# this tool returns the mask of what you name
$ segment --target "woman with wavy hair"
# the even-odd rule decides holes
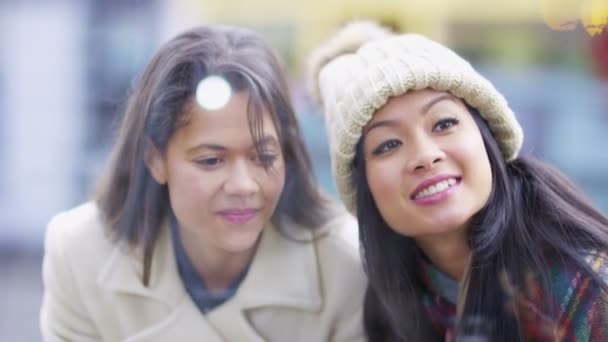
[[[209,24],[186,31],[164,44],[151,60],[131,93],[107,170],[92,201],[57,215],[50,223],[46,233],[43,277],[45,290],[41,314],[42,333],[45,341],[360,341],[364,338],[361,312],[366,282],[357,251],[356,222],[346,211],[328,201],[318,189],[289,98],[287,84],[277,59],[261,37],[247,29]]]
[[[339,194],[348,209],[358,218],[363,259],[369,283],[364,312],[366,330],[370,341],[486,340],[491,341],[608,341],[608,318],[606,302],[608,219],[564,176],[553,168],[533,158],[519,156],[524,134],[503,96],[466,61],[445,46],[417,34],[398,34],[366,21],[348,24],[311,55],[310,84],[326,118],[335,178]]]

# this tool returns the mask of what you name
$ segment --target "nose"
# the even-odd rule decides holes
[[[228,195],[242,197],[248,197],[254,194],[258,191],[258,185],[249,168],[246,162],[240,162],[236,161],[230,169],[228,176],[224,184],[224,190]]]
[[[424,139],[418,139],[418,142],[412,144],[408,154],[411,156],[406,163],[406,167],[409,172],[420,172],[432,170],[436,165],[445,159],[445,154],[441,147],[429,138]]]

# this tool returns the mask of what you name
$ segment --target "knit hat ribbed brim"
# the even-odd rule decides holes
[[[390,97],[399,96],[411,90],[431,89],[448,92],[475,108],[486,121],[499,145],[505,161],[510,161],[516,158],[523,142],[523,132],[507,102],[491,83],[473,69],[469,63],[447,47],[418,34],[395,34],[371,21],[355,21],[344,27],[311,54],[308,69],[308,82],[310,93],[324,113],[328,135],[332,168],[337,190],[346,207],[351,213],[356,214],[356,187],[353,180],[353,163],[356,145],[361,136],[363,127],[370,121],[374,113],[387,102]]]

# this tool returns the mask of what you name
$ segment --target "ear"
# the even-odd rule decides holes
[[[148,142],[145,149],[144,154],[144,161],[150,173],[157,183],[163,185],[167,183],[167,176],[166,163],[163,154],[156,148],[152,142]]]

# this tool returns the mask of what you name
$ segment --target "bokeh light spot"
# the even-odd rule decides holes
[[[196,100],[203,109],[211,111],[218,110],[224,107],[228,102],[232,94],[232,90],[228,82],[224,78],[217,76],[209,76],[200,81],[196,90]]]

